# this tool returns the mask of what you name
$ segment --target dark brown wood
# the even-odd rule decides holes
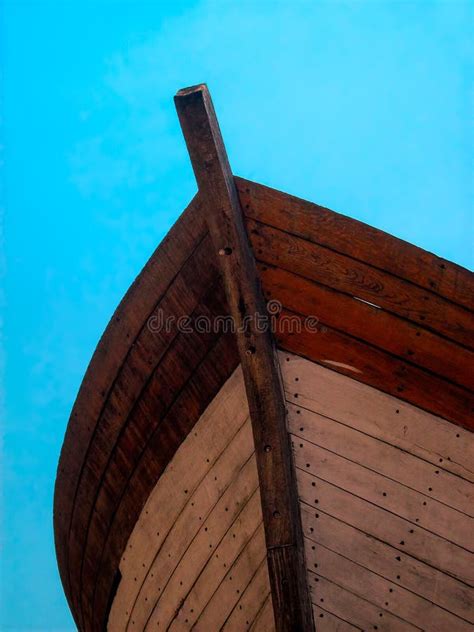
[[[248,220],[247,224],[253,247],[257,257],[262,261],[285,269],[322,284],[372,303],[384,309],[469,348],[474,349],[474,315],[467,310],[404,280],[361,262],[310,241],[252,220]]]
[[[406,280],[416,285],[468,309],[474,312],[474,276],[471,271],[368,225],[340,214],[318,205],[256,183],[239,178],[235,178],[244,214],[248,217],[332,249]]]
[[[314,316],[327,325],[392,354],[431,373],[452,383],[474,391],[474,353],[432,332],[382,309],[378,309],[328,287],[314,282],[283,269],[259,263],[258,268],[265,296],[269,300],[276,300],[292,311]]]
[[[94,353],[82,383],[69,420],[60,456],[54,494],[54,527],[56,552],[62,583],[75,620],[78,626],[78,613],[71,600],[75,588],[70,586],[68,567],[68,540],[77,487],[88,449],[109,394],[115,383],[116,377],[131,348],[136,337],[146,324],[148,318],[171,282],[204,235],[207,229],[200,211],[200,203],[196,197],[186,209],[147,263],[118,306]]]
[[[86,613],[88,623],[85,629],[92,630],[104,630],[107,622],[107,606],[115,574],[129,537],[144,505],[155,485],[181,444],[206,408],[238,365],[239,360],[234,337],[230,334],[223,334],[209,351],[205,359],[197,368],[188,382],[177,396],[171,407],[154,432],[129,477],[126,488],[114,513],[100,556],[95,559],[87,556],[86,565],[92,565],[96,568],[91,573],[86,567],[84,571],[88,577],[94,578],[94,582],[86,582],[84,600],[91,599]]]
[[[285,403],[278,363],[270,330],[259,331],[257,321],[266,317],[266,309],[258,280],[255,263],[245,229],[238,196],[209,93],[204,84],[177,92],[175,103],[206,213],[206,217],[216,253],[220,260],[230,313],[237,327],[237,342],[244,376],[254,435],[263,511],[275,621],[277,631],[300,630],[309,631],[314,629],[304,561],[302,533],[294,466],[287,429]]]
[[[163,401],[164,397],[160,390],[162,382],[156,380],[156,373],[160,374],[163,366],[169,363],[180,342],[175,320],[173,327],[159,331],[153,331],[146,325],[148,318],[136,338],[124,363],[119,371],[97,422],[96,431],[84,458],[84,465],[79,475],[69,537],[70,580],[80,585],[81,568],[84,558],[84,550],[89,534],[89,526],[92,512],[114,453],[118,449],[117,442],[130,431],[129,415],[137,409],[144,410],[151,385],[157,386],[151,396]],[[217,270],[209,256],[210,243],[208,234],[190,256],[174,279],[150,316],[155,318],[160,312],[165,318],[171,315],[176,319],[194,312],[208,311],[209,299],[209,287],[216,278]],[[123,449],[125,462],[133,458],[139,448],[140,436],[135,436],[136,442]],[[204,272],[195,280],[195,271],[198,266]],[[156,421],[160,418],[155,404],[153,408]],[[120,478],[116,472],[113,482],[118,486]],[[197,349],[199,342],[193,340]],[[111,490],[109,497],[115,498]],[[153,425],[148,421],[148,428]],[[189,366],[193,366],[190,358]]]
[[[178,339],[175,331],[150,334],[147,324],[158,308],[171,317],[205,314],[210,319],[227,311],[222,287],[213,285],[217,272],[215,260],[206,236],[207,227],[202,219],[200,202],[195,199],[153,255],[121,303],[105,332],[93,357],[74,407],[61,455],[55,490],[55,533],[59,565],[65,591],[78,627],[82,630],[104,630],[117,577],[120,557],[142,507],[159,476],[188,432],[239,362],[233,336],[223,336],[214,344],[215,335],[186,335]],[[176,377],[192,373],[192,359],[198,351],[207,354],[183,389],[176,386]],[[149,429],[158,424],[158,428],[141,455],[140,448]],[[153,390],[144,388],[152,371],[156,372]],[[164,404],[177,398],[168,413]],[[202,271],[199,280],[195,276],[196,268]],[[97,578],[99,595],[94,597]],[[132,474],[139,468],[138,481]],[[82,602],[87,603],[82,613]]]
[[[330,327],[323,322],[319,322],[319,333],[313,333],[305,327],[305,315],[296,313],[283,309],[275,333],[279,348],[307,358],[325,367],[343,374],[417,406],[465,428],[474,431],[474,397],[472,393],[447,382],[393,356]],[[289,327],[290,319],[297,319]]]
[[[193,373],[206,358],[209,351],[214,345],[220,333],[214,331],[201,333],[195,332],[178,334],[145,384],[142,392],[131,408],[124,405],[122,409],[126,414],[126,419],[121,421],[121,428],[118,436],[111,438],[105,443],[107,457],[98,477],[90,480],[85,513],[74,522],[69,545],[72,553],[82,552],[81,558],[74,557],[75,578],[79,583],[79,591],[82,595],[82,612],[91,608],[93,588],[105,542],[116,511],[126,490],[129,478],[156,429],[162,424],[167,412],[190,379]],[[192,316],[212,319],[225,308],[223,289],[212,285],[206,296],[202,300]]]
[[[150,334],[146,321],[160,309],[175,317],[203,313],[210,317],[229,312],[222,289],[211,286],[218,276],[217,261],[222,264],[229,302],[239,324],[251,313],[266,314],[256,277],[260,276],[265,292],[283,303],[283,316],[318,316],[324,334],[277,332],[278,345],[473,430],[472,372],[474,275],[460,267],[366,225],[310,203],[254,183],[232,177],[215,119],[210,126],[207,114],[213,115],[212,104],[201,120],[195,110],[203,105],[185,93],[178,99],[188,103],[196,170],[201,190],[146,265],[118,307],[93,356],[74,407],[63,446],[56,482],[54,516],[56,547],[62,582],[79,629],[103,630],[119,576],[119,560],[144,503],[176,450],[239,361],[234,336]],[[251,323],[238,339],[253,416],[263,423],[255,428],[260,477],[264,482],[269,566],[275,607],[280,614],[280,629],[299,629],[290,606],[301,599],[301,549],[291,494],[292,472],[287,473],[288,447],[284,442],[284,410],[272,400],[280,387],[271,342],[254,333]],[[259,262],[257,275],[242,223],[240,208],[244,211],[252,246]],[[356,300],[352,296],[380,305],[381,310]],[[211,148],[201,163],[203,145]],[[206,231],[210,221],[213,240]]]

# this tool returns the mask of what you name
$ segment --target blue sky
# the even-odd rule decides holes
[[[153,2],[81,1],[33,2],[3,1],[1,26],[3,167],[0,206],[3,216],[6,269],[2,310],[5,370],[2,382],[2,599],[0,626],[2,630],[74,630],[56,570],[52,529],[52,496],[56,465],[68,415],[91,354],[119,299],[195,191],[192,173],[171,98],[178,88],[205,81],[211,89],[234,172],[317,202],[378,227],[470,268],[473,264],[473,190],[469,159],[473,138],[469,122],[472,46],[472,10],[467,2],[257,2],[195,1]]]

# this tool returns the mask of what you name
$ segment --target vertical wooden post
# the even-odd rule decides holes
[[[175,104],[194,170],[216,254],[220,260],[230,314],[234,318],[237,340],[251,417],[255,445],[267,549],[267,556],[276,628],[280,632],[314,630],[312,611],[307,582],[301,523],[295,474],[287,426],[285,400],[273,338],[269,329],[257,326],[267,318],[266,306],[261,291],[253,254],[245,229],[238,196],[208,88],[203,84],[179,91],[175,97]]]

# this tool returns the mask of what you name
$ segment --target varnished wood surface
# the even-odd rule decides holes
[[[199,202],[194,199],[149,261],[118,307],[97,347],[80,388],[67,428],[58,468],[54,500],[54,517],[56,550],[61,577],[70,605],[72,605],[67,556],[67,547],[78,482],[87,456],[88,448],[94,436],[97,423],[114,383],[119,369],[129,354],[131,344],[145,325],[146,318],[150,315],[191,252],[205,235],[205,225],[199,212]],[[77,622],[77,609],[72,607]]]
[[[55,496],[55,529],[58,558],[64,585],[79,628],[90,630],[100,629],[106,616],[121,554],[142,507],[162,471],[205,407],[237,364],[237,352],[232,336],[211,332],[184,334],[177,331],[176,319],[184,315],[213,317],[227,312],[223,291],[209,247],[205,226],[200,217],[198,203],[194,202],[144,269],[118,309],[99,345],[83,383],[71,417],[60,461]],[[147,324],[157,313],[176,318],[169,331],[155,332]]]
[[[296,490],[296,483],[287,430],[285,404],[272,332],[268,327],[258,327],[267,316],[265,303],[257,273],[254,256],[244,225],[242,210],[211,98],[206,85],[198,85],[178,92],[174,100],[203,203],[215,254],[219,260],[226,293],[229,312],[233,319],[251,418],[259,477],[266,545],[268,550],[268,564],[276,629],[280,632],[310,632],[313,628],[313,618],[305,574],[303,540]]]
[[[258,184],[235,178],[245,217],[247,229],[257,261],[265,298],[281,303],[284,316],[301,318],[301,332],[280,329],[276,337],[280,346],[333,368],[470,429],[474,429],[473,357],[474,341],[474,274],[394,237],[327,209]],[[308,316],[319,321],[319,336],[304,330],[304,321]]]
[[[305,328],[305,316],[293,313],[283,309],[281,318],[276,327],[276,338],[281,348],[301,355],[363,383],[370,385],[466,428],[474,430],[474,394],[422,370],[414,364],[408,363],[328,326],[320,322],[317,334]],[[284,324],[295,318],[298,324],[291,329]]]
[[[328,248],[332,250],[412,283],[455,304],[464,306],[472,312],[474,308],[474,275],[468,270],[464,268],[373,227],[318,205],[242,178],[235,178],[243,209],[247,217]]]
[[[258,268],[267,299],[279,300],[288,310],[308,316],[313,315],[317,317],[322,328],[325,324],[338,331],[386,352],[405,363],[415,365],[429,374],[446,380],[450,383],[474,391],[474,352],[459,345],[455,345],[446,339],[411,322],[396,316],[386,310],[378,309],[353,297],[280,268],[275,268],[261,263]]]
[[[254,249],[259,259],[265,263],[275,265],[309,279],[329,286],[341,292],[372,303],[380,308],[437,333],[463,346],[474,348],[474,320],[471,312],[452,303],[411,283],[317,244],[266,225],[248,220],[247,225]]]
[[[458,519],[456,533],[449,535],[450,511],[469,514],[466,486],[473,478],[473,455],[466,456],[465,430],[450,431],[452,424],[474,429],[472,350],[473,275],[468,271],[374,229],[320,207],[236,177],[237,190],[266,298],[281,301],[284,317],[319,318],[319,333],[277,331],[279,344],[332,370],[321,370],[316,379],[344,397],[337,380],[324,377],[342,375],[353,377],[354,396],[360,397],[366,385],[375,387],[385,397],[395,396],[400,403],[389,411],[390,433],[378,424],[376,415],[363,419],[369,437],[351,434],[354,448],[365,453],[378,474],[393,477],[396,464],[394,448],[406,467],[402,472],[416,471],[403,518],[410,521],[413,493],[426,493],[432,511],[419,517],[423,528],[459,547],[467,528],[464,517]],[[212,243],[207,231],[202,200],[197,196],[144,268],[117,309],[92,358],[70,418],[58,468],[54,512],[56,549],[63,586],[79,629],[102,630],[119,577],[118,564],[128,538],[149,495],[175,453],[207,405],[237,365],[239,358],[233,336],[208,333],[151,332],[146,323],[161,310],[175,316],[228,314],[228,310]],[[311,418],[326,442],[318,448],[331,450],[342,441],[336,431],[329,433],[321,420],[332,413],[327,407]],[[328,626],[347,625],[319,604],[313,613]],[[374,440],[384,444],[383,470],[375,468]],[[271,602],[266,601],[256,618],[264,630]],[[443,568],[442,580],[448,595],[454,595],[453,579]],[[430,493],[420,487],[426,481],[439,480]],[[419,561],[416,572],[425,577],[427,563]],[[295,423],[293,408],[289,405],[290,425]],[[460,605],[456,614],[466,617]],[[408,410],[416,410],[415,421]]]
[[[386,394],[302,358],[281,352],[280,356],[289,411],[289,429],[292,436],[305,537],[307,569],[314,605],[347,624],[359,629],[415,630],[426,629],[443,632],[471,630],[474,619],[474,469],[474,434]],[[322,610],[315,619],[322,630],[331,629],[332,623]]]
[[[180,630],[233,630],[241,632],[252,627],[269,595],[270,587],[266,563],[266,554],[258,480],[251,427],[242,374],[240,367],[227,381],[183,442],[151,493],[130,536],[120,564],[121,579],[110,613],[108,629],[114,632],[157,629]]]

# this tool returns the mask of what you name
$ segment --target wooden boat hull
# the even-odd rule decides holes
[[[237,332],[228,328],[229,285],[207,223],[210,202],[200,191],[135,281],[115,313],[96,350],[71,413],[58,469],[54,516],[57,557],[64,587],[79,630],[178,630],[389,629],[469,630],[474,622],[472,585],[474,448],[473,345],[473,275],[462,268],[345,216],[238,177],[233,182],[263,298],[268,302],[287,417],[283,440],[292,444],[288,465],[295,480],[287,483],[297,506],[296,546],[311,600],[311,622],[294,628],[285,610],[288,561],[275,564],[271,551],[286,549],[269,544],[268,493],[262,463],[275,446],[258,443],[253,399],[249,399],[248,363]]]

